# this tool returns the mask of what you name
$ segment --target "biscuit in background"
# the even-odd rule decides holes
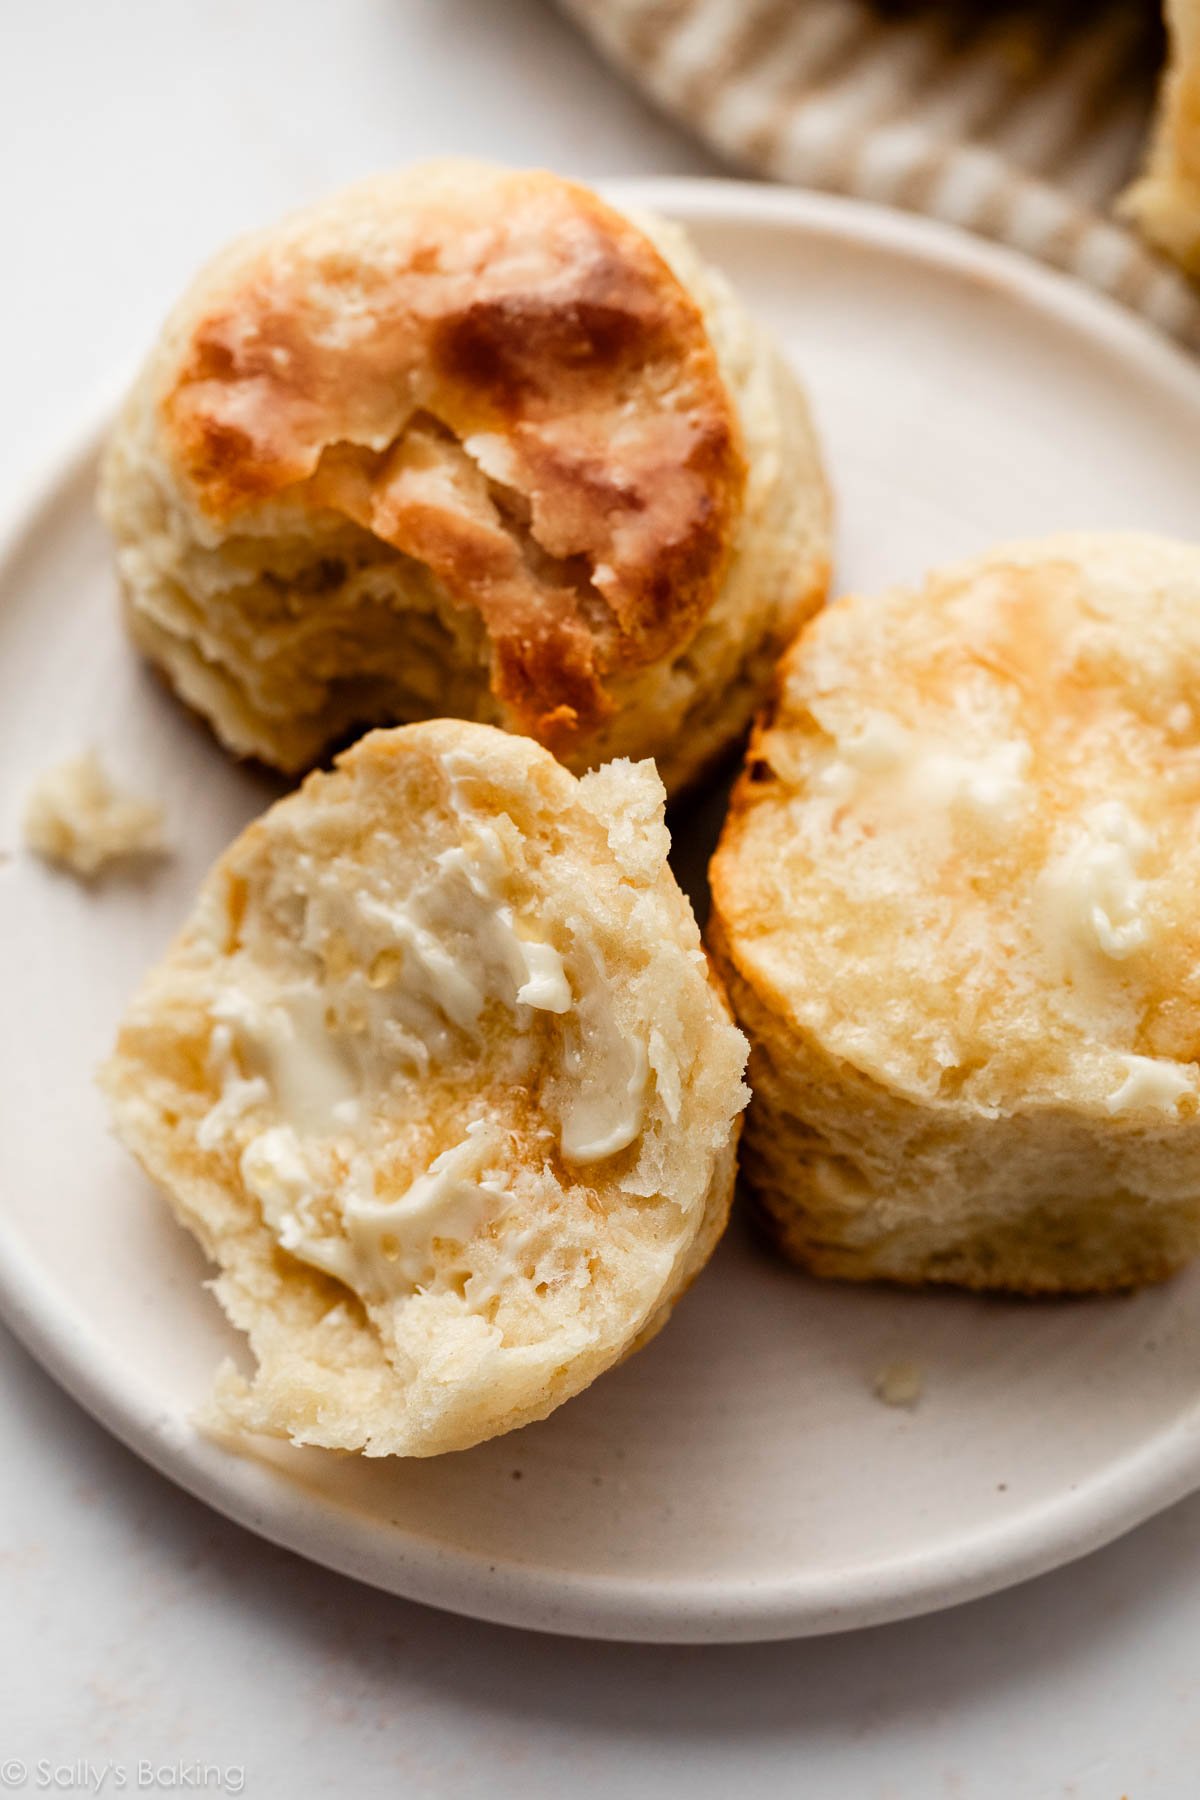
[[[1191,275],[1200,279],[1200,0],[1166,0],[1165,10],[1170,46],[1167,66],[1162,79],[1157,114],[1146,170],[1121,199],[1121,211],[1135,222],[1150,241],[1181,264]]]
[[[1140,535],[1076,535],[1006,548],[930,577],[922,587],[840,600],[806,628],[784,662],[777,694],[757,728],[712,868],[711,944],[752,1051],[743,1163],[748,1180],[786,1253],[819,1274],[1038,1292],[1105,1290],[1166,1277],[1200,1248],[1200,581],[1200,548]]]
[[[133,1001],[102,1077],[119,1133],[220,1268],[214,1289],[230,1320],[248,1334],[257,1368],[252,1378],[224,1370],[213,1417],[222,1426],[375,1455],[433,1456],[540,1419],[657,1331],[720,1237],[732,1191],[746,1049],[709,969],[690,908],[667,867],[662,785],[649,764],[614,763],[579,780],[534,743],[480,725],[443,721],[373,733],[249,827],[213,867],[186,928]]]
[[[114,538],[126,616],[133,638],[232,751],[300,772],[360,728],[449,714],[533,735],[577,771],[614,756],[655,756],[669,792],[696,778],[744,731],[785,642],[825,596],[829,562],[829,500],[800,384],[720,276],[705,266],[677,226],[624,216],[585,188],[552,175],[450,160],[367,181],[232,246],[198,277],[169,320],[125,406],[103,462],[99,503]]]

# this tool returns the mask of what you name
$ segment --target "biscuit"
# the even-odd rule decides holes
[[[783,661],[778,692],[757,727],[714,861],[711,946],[752,1049],[743,1165],[751,1188],[786,1253],[819,1274],[1041,1292],[1112,1290],[1166,1277],[1200,1246],[1200,838],[1195,831],[1200,784],[1200,549],[1143,535],[1074,535],[1010,547],[929,577],[922,587],[842,600],[815,619]]]
[[[1165,10],[1170,48],[1146,170],[1121,199],[1120,210],[1135,222],[1153,244],[1180,263],[1192,275],[1200,278],[1200,0],[1166,0]]]
[[[829,501],[804,397],[785,361],[675,225],[625,216],[584,188],[554,176],[451,160],[368,181],[233,246],[201,275],[171,316],[128,400],[103,460],[99,505],[114,537],[126,617],[134,639],[231,750],[296,773],[361,728],[451,714],[536,737],[577,772],[614,756],[655,756],[670,792],[697,778],[745,729],[783,646],[824,597],[829,569]]]
[[[716,1244],[732,1194],[746,1047],[710,972],[690,908],[667,867],[662,787],[651,765],[616,762],[579,780],[533,741],[469,722],[438,721],[373,733],[250,826],[213,867],[185,930],[134,999],[102,1077],[121,1136],[220,1269],[214,1288],[230,1320],[247,1334],[258,1368],[252,1379],[224,1369],[213,1416],[222,1426],[375,1455],[427,1456],[466,1447],[545,1415],[655,1333]]]

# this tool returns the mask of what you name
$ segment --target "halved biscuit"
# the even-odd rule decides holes
[[[578,780],[534,743],[483,726],[443,721],[372,734],[249,827],[213,867],[187,927],[132,1004],[102,1078],[121,1135],[220,1268],[215,1290],[230,1319],[247,1333],[258,1367],[251,1381],[227,1368],[220,1381],[219,1414],[227,1424],[304,1443],[420,1457],[463,1447],[545,1415],[657,1330],[720,1236],[732,1191],[746,1049],[709,970],[690,909],[667,867],[662,788],[650,764],[616,763]]]
[[[922,587],[840,600],[802,634],[783,666],[778,694],[757,729],[712,868],[712,946],[752,1049],[744,1166],[786,1252],[821,1274],[1039,1291],[1095,1290],[1165,1277],[1200,1248],[1200,595],[1200,549],[1147,536],[1080,535],[1006,548],[930,577]]]

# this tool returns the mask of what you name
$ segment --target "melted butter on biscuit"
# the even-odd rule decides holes
[[[214,1149],[268,1105],[273,1123],[249,1135],[239,1153],[240,1175],[282,1248],[343,1281],[368,1300],[419,1287],[435,1239],[468,1243],[503,1208],[503,1133],[478,1120],[397,1197],[376,1194],[367,1137],[390,1085],[423,1076],[467,1040],[480,1040],[486,1013],[499,1006],[512,1018],[503,1044],[513,1085],[531,1083],[537,1069],[539,1014],[562,1017],[559,1070],[544,1084],[563,1158],[584,1165],[615,1155],[635,1141],[644,1125],[650,1076],[647,1047],[619,1026],[600,953],[580,928],[564,954],[512,897],[509,864],[498,825],[472,808],[464,788],[473,769],[444,760],[461,841],[437,855],[404,899],[382,898],[347,880],[336,864],[306,869],[305,908],[298,938],[320,972],[279,984],[265,982],[252,961],[229,982],[211,1009],[210,1063],[221,1093],[197,1130],[200,1148]]]
[[[1118,1059],[1124,1070],[1124,1080],[1105,1100],[1106,1111],[1113,1114],[1142,1109],[1174,1113],[1181,1098],[1196,1091],[1191,1069],[1167,1060],[1129,1054]]]
[[[1022,739],[1002,740],[979,752],[968,754],[945,739],[912,730],[890,715],[879,711],[869,713],[852,731],[835,737],[833,754],[816,775],[816,786],[837,801],[875,802],[910,819],[919,818],[936,821],[961,809],[984,823],[1000,824],[1012,819],[1028,792],[1025,778],[1032,758],[1030,745]]]
[[[503,1209],[511,1197],[496,1164],[504,1145],[504,1134],[485,1120],[470,1123],[464,1140],[444,1151],[397,1196],[376,1194],[369,1158],[361,1156],[352,1161],[347,1189],[336,1209],[329,1207],[330,1189],[293,1128],[275,1126],[251,1139],[240,1160],[242,1178],[283,1250],[343,1282],[370,1303],[411,1294],[434,1277],[432,1250],[435,1241],[467,1244]]]
[[[605,991],[602,972],[593,951],[586,952],[582,992],[565,1042],[564,1063],[567,1097],[561,1107],[561,1143],[564,1156],[575,1164],[599,1161],[628,1147],[639,1134],[643,1119],[649,1069],[646,1047],[620,1030]]]
[[[256,1004],[243,989],[227,988],[211,1010],[214,1018],[229,1028],[252,1077],[259,1077],[289,1121],[304,1135],[333,1131],[353,1118],[359,1087],[359,1071],[345,1044],[325,1026],[326,1001],[315,985],[297,985],[267,1004]]]
[[[1145,914],[1145,884],[1138,878],[1138,865],[1151,843],[1149,832],[1121,801],[1105,801],[1087,809],[1077,820],[1039,878],[1035,898],[1035,921],[1046,953],[1057,974],[1083,989],[1103,978],[1105,963],[1121,962],[1148,943],[1150,934]]]

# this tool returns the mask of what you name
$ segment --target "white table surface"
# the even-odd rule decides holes
[[[1194,1800],[1200,1780],[1200,1499],[1181,1505],[1110,1549],[1034,1584],[939,1617],[836,1639],[726,1650],[638,1648],[539,1638],[437,1614],[362,1588],[265,1545],[178,1492],[106,1436],[0,1333],[0,1790],[25,1767],[25,1792],[120,1790],[178,1789],[204,1763],[246,1795],[559,1796],[805,1796],[807,1800]],[[538,0],[0,0],[0,394],[0,501],[5,503],[140,349],[198,259],[230,233],[354,175],[420,155],[455,149],[584,173],[711,173],[712,160],[647,111]]]

